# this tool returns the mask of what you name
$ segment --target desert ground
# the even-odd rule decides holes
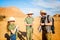
[[[22,34],[26,33],[26,27],[24,23],[24,20],[27,15],[25,14],[19,9],[15,7],[9,7],[5,8],[7,7],[3,8],[5,7],[0,7],[0,15],[6,16],[7,17],[2,20],[0,20],[0,40],[7,40],[8,37],[7,36],[9,36],[10,33],[7,29],[7,22],[10,16],[11,17],[12,16],[16,18],[16,25],[18,25],[20,29],[20,30],[22,33],[20,33],[20,37],[21,35],[21,37],[17,39],[17,40],[21,40],[21,38],[26,40],[26,36],[22,35],[22,37],[21,34]],[[55,16],[53,16],[54,20],[55,32],[55,34],[52,34],[51,38],[53,39],[51,40],[60,40],[60,17],[57,15],[60,15],[60,14],[55,14]],[[33,30],[33,35],[32,36],[33,40],[43,40],[41,39],[42,35],[41,34],[43,33],[38,31],[39,23],[40,20],[39,17],[35,17],[34,19]],[[8,34],[9,35],[7,35],[7,34]]]

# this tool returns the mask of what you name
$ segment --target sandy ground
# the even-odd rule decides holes
[[[3,11],[7,9],[5,9],[1,12],[1,9],[0,9],[0,13],[2,13],[0,15],[2,14],[2,15],[6,15],[7,17],[3,21],[0,21],[0,40],[7,40],[6,35],[5,35],[7,33],[9,35],[9,31],[7,31],[7,20],[10,16],[14,16],[16,18],[16,25],[19,25],[20,31],[22,31],[22,32],[26,32],[26,27],[24,23],[24,20],[26,16],[25,14],[23,14],[23,12],[20,11],[18,11],[18,9],[16,9],[16,10],[15,9],[13,10],[13,9],[10,8],[10,10],[12,10],[12,11]],[[41,39],[42,35],[41,34],[43,33],[38,31],[38,27],[39,27],[39,17],[34,18],[33,30],[34,30],[33,33],[32,37],[34,40],[43,40]],[[56,17],[54,18],[55,19],[54,25],[55,25],[55,34],[52,34],[51,38],[52,40],[60,40],[60,27],[59,27],[60,26],[60,23],[59,22],[60,22],[60,18],[59,17]],[[26,40],[26,37],[22,36],[22,38]],[[21,13],[19,15],[15,13]],[[19,38],[17,40],[20,40],[21,38],[19,39]],[[9,10],[9,8],[7,10]],[[15,11],[14,10],[15,10]],[[21,33],[20,33],[21,34]]]

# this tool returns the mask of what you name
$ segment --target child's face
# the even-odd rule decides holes
[[[27,15],[30,17],[32,17],[32,15]]]
[[[16,22],[10,22],[10,24],[14,24]]]

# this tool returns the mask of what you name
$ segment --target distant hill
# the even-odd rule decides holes
[[[19,9],[15,7],[7,7],[3,8],[5,7],[0,7],[0,15],[10,16],[19,17],[25,17],[26,15]]]

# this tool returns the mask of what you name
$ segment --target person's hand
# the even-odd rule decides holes
[[[26,24],[27,27],[29,24]]]
[[[44,25],[44,23],[41,23],[41,25]]]
[[[45,23],[45,25],[50,25],[47,23]]]
[[[16,29],[18,29],[19,28],[17,24]]]
[[[42,30],[41,26],[39,26],[38,29],[39,32],[43,31]]]
[[[31,24],[26,24],[26,26],[29,26],[33,24]]]
[[[29,24],[29,26],[31,25],[33,24]]]

